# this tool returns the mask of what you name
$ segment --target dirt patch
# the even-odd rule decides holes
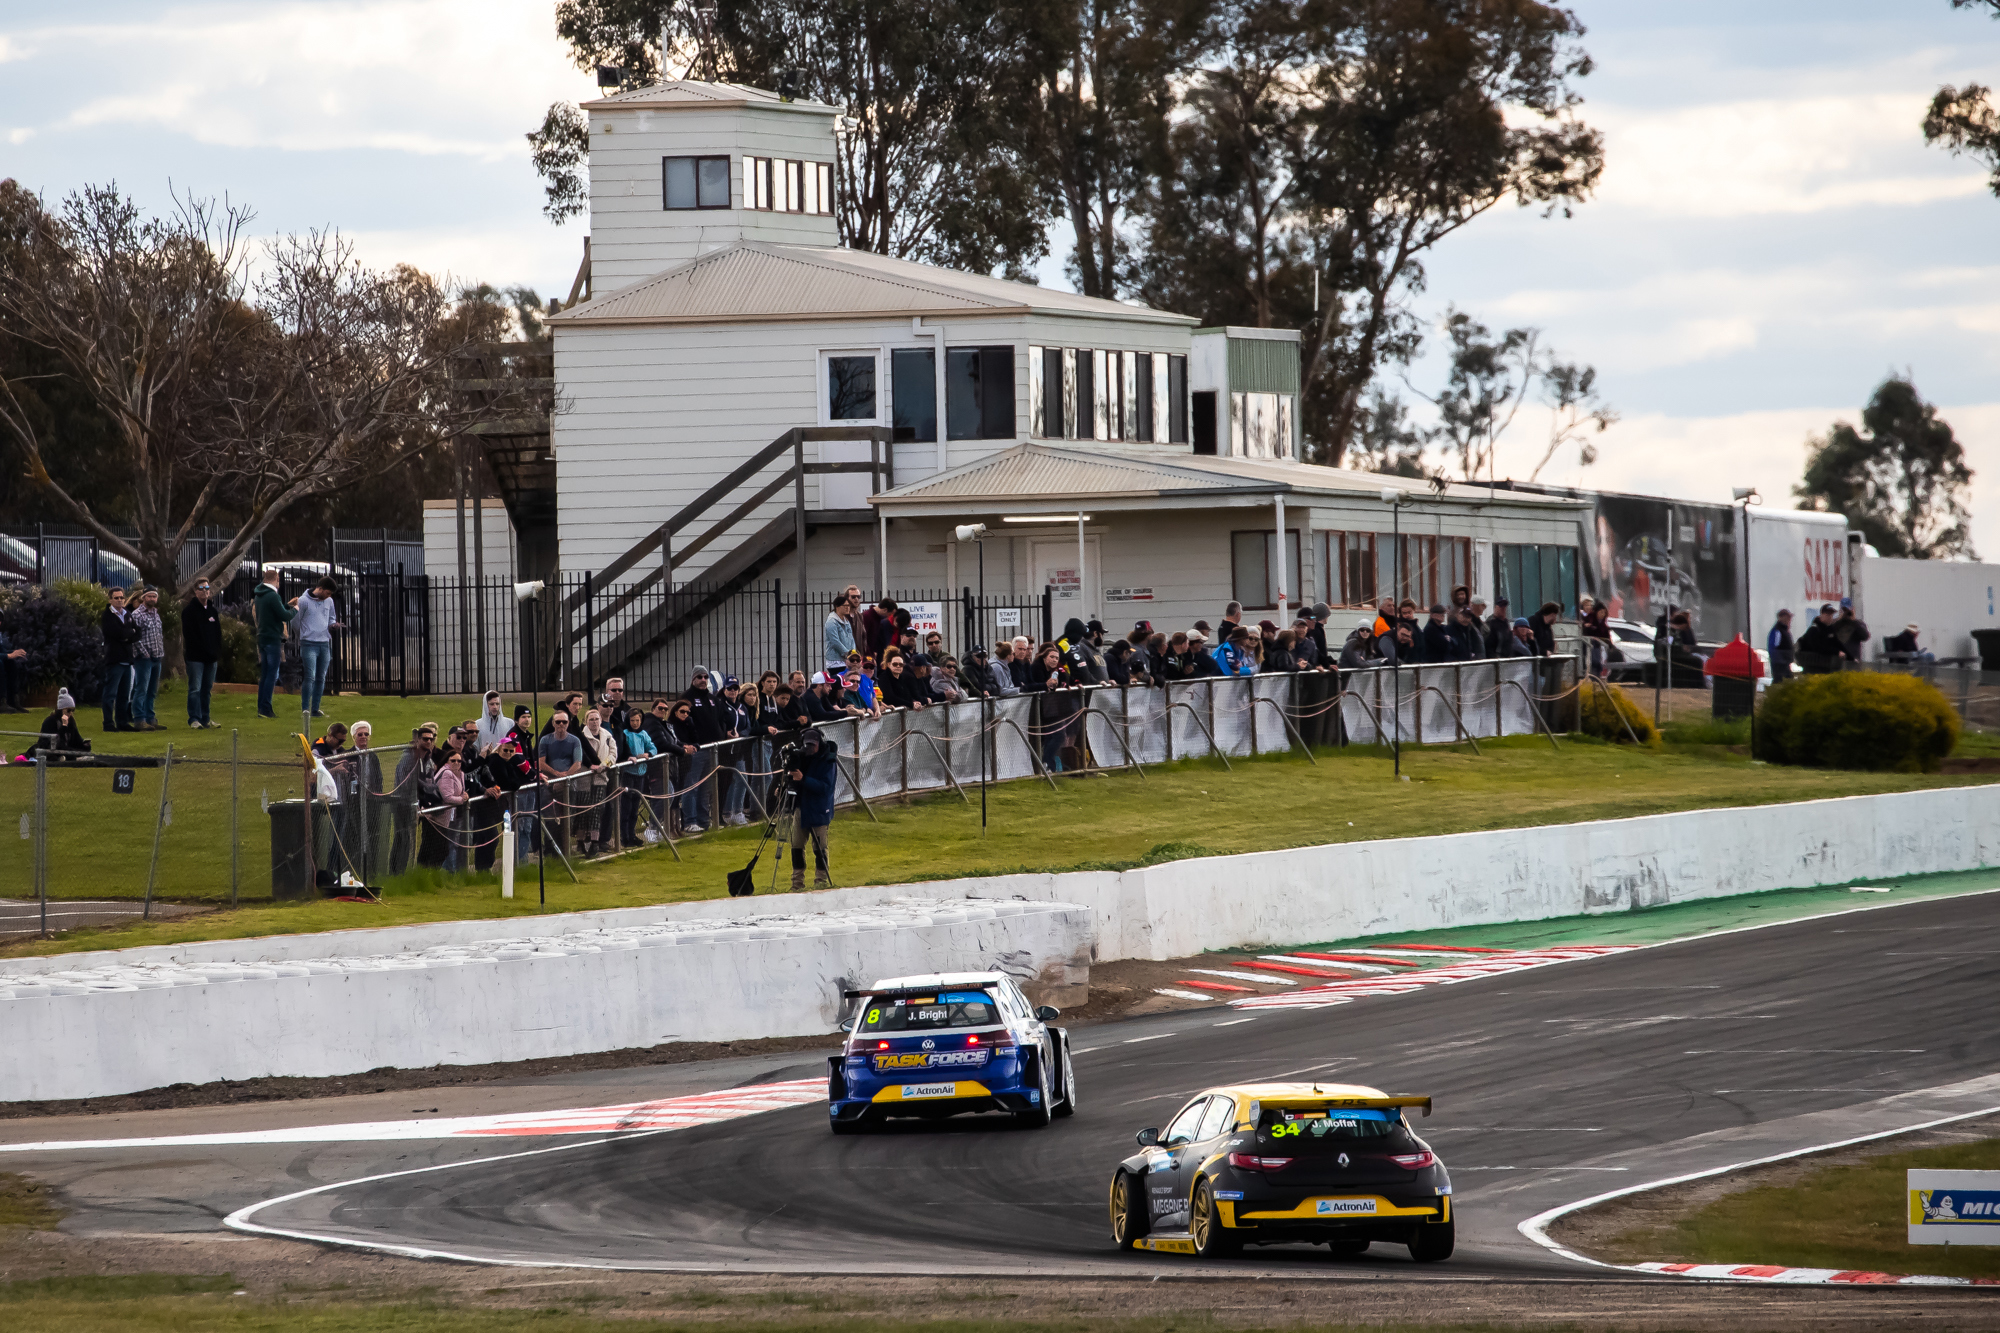
[[[1790,1187],[1825,1167],[1857,1164],[1881,1156],[2000,1137],[2000,1115],[1975,1119],[1886,1139],[1633,1195],[1564,1217],[1548,1229],[1551,1237],[1566,1247],[1602,1261],[1621,1264],[1694,1261],[1678,1250],[1673,1240],[1678,1221],[1726,1196],[1754,1187]],[[1741,1262],[1758,1262],[1758,1255],[1745,1255]]]
[[[1941,762],[1940,772],[1945,775],[1966,774],[2000,774],[2000,756],[1948,757]]]
[[[601,1274],[418,1261],[306,1244],[222,1234],[143,1237],[71,1237],[58,1232],[0,1233],[0,1282],[155,1273],[228,1276],[247,1301],[280,1323],[307,1322],[314,1310],[355,1310],[392,1305],[669,1320],[677,1325],[868,1330],[970,1320],[984,1327],[1133,1329],[1374,1326],[1471,1328],[1564,1326],[1644,1333],[1689,1330],[1849,1333],[1960,1326],[1980,1316],[1962,1291],[1743,1287],[1670,1281],[1494,1278],[1453,1272],[1450,1263],[1418,1276],[1406,1265],[1383,1260],[1300,1259],[1311,1275],[1262,1270],[1239,1278],[1187,1273],[1171,1262],[1138,1261],[1130,1278],[899,1277]]]

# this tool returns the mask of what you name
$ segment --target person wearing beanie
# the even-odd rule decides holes
[[[75,700],[66,687],[58,690],[55,709],[41,723],[40,734],[21,756],[25,759],[32,759],[38,751],[56,751],[85,752],[90,750],[90,744],[81,734],[74,718]]]

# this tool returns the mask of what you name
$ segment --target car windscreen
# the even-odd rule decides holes
[[[933,996],[868,997],[855,1030],[859,1034],[919,1032],[994,1026],[1001,1021],[999,1006],[990,995],[982,991],[941,991]]]
[[[1330,1152],[1360,1144],[1376,1145],[1401,1136],[1405,1128],[1399,1110],[1324,1108],[1266,1108],[1259,1120],[1258,1143],[1288,1152],[1309,1155],[1318,1148]]]

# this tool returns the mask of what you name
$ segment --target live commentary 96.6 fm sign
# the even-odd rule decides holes
[[[1930,1170],[1909,1170],[1907,1174],[1908,1194],[1908,1243],[1913,1244],[1939,1244],[2000,1246],[2000,1171]]]

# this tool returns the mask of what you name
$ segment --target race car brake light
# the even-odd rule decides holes
[[[1227,1160],[1229,1165],[1236,1168],[1255,1171],[1280,1170],[1290,1165],[1293,1159],[1289,1157],[1271,1157],[1240,1153],[1229,1153]]]
[[[1436,1155],[1428,1150],[1412,1154],[1391,1155],[1391,1160],[1404,1168],[1414,1170],[1426,1168],[1435,1164],[1437,1160]]]
[[[878,1041],[877,1050],[885,1050],[890,1048],[890,1042],[886,1041]]]

